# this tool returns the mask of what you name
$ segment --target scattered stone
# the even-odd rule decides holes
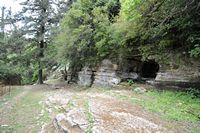
[[[88,123],[86,118],[82,110],[78,109],[79,108],[75,108],[71,110],[70,110],[66,113],[61,113],[57,115],[56,115],[54,123],[54,125],[59,127],[63,132],[76,133],[81,133],[88,127]]]
[[[67,119],[69,123],[71,123],[72,126],[74,126],[78,125],[79,128],[83,130],[85,130],[86,129],[88,124],[87,119],[85,116],[84,112],[81,110],[77,108],[75,108],[71,110],[67,113]]]
[[[144,112],[136,112],[139,110],[129,104],[121,104],[124,102],[119,102],[116,100],[112,100],[112,101],[100,98],[96,98],[91,101],[91,111],[95,120],[93,124],[92,131],[94,133],[102,133],[106,132],[111,133],[119,133],[146,132],[148,133],[153,132],[159,132],[157,133],[164,132],[171,132],[171,131],[162,126],[160,122],[154,123],[154,121],[149,120],[150,116],[145,117],[143,116],[139,116],[140,114],[144,115]]]
[[[46,128],[47,124],[44,124],[42,127],[40,132],[38,133],[47,133]]]
[[[52,113],[52,109],[50,108],[48,108],[48,112],[51,113]]]
[[[65,133],[65,132],[68,133],[68,126],[66,122],[67,122],[67,120],[66,116],[62,113],[60,114],[58,114],[55,119],[56,124],[60,129],[61,127],[61,130]]]
[[[47,101],[44,103],[48,106],[50,106],[52,104],[48,101]]]
[[[6,125],[1,125],[1,127],[8,127],[10,125],[8,125],[4,124]]]
[[[56,99],[51,96],[51,97],[48,98],[48,101],[53,104],[57,103],[56,102]]]
[[[143,87],[137,87],[134,89],[132,90],[137,93],[142,94],[148,91]]]
[[[58,106],[54,106],[54,107],[57,111],[59,108]]]

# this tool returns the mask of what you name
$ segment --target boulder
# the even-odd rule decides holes
[[[134,89],[132,90],[137,93],[142,94],[148,91],[143,87],[137,87]]]
[[[70,110],[66,113],[61,113],[56,115],[54,122],[54,126],[55,128],[59,128],[59,130],[60,130],[64,133],[81,133],[85,130],[87,129],[88,125],[87,119],[86,116],[85,116],[83,111],[77,108]]]

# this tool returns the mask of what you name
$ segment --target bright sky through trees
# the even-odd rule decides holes
[[[14,12],[16,12],[20,10],[21,8],[22,7],[18,4],[24,0],[0,0],[0,7],[6,6],[4,7],[9,8],[11,7],[11,10]]]

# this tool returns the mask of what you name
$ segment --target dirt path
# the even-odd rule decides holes
[[[34,133],[38,132],[45,133],[63,133],[67,132],[72,133],[83,133],[81,132],[90,133],[118,133],[151,132],[185,132],[183,125],[176,122],[162,120],[158,114],[149,112],[142,107],[136,103],[132,103],[126,99],[120,99],[119,97],[122,95],[132,95],[132,92],[129,90],[100,90],[95,88],[87,90],[83,88],[73,85],[66,86],[62,84],[63,85],[57,87],[48,85],[25,86],[20,93],[11,99],[0,108],[0,132],[5,131],[10,132],[25,133],[29,132]],[[56,88],[62,88],[60,89],[54,89]]]

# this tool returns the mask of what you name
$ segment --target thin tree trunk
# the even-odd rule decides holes
[[[40,34],[39,38],[40,36],[41,39],[39,43],[39,49],[40,51],[38,63],[38,82],[39,84],[43,84],[43,74],[41,58],[45,57],[44,56],[44,41],[45,27],[45,20],[43,19],[41,25]],[[43,9],[42,16],[43,17],[45,16],[46,10],[47,9]]]
[[[40,59],[39,58],[38,65],[38,84],[43,84],[43,78],[42,80],[43,74],[42,75],[43,72]]]

